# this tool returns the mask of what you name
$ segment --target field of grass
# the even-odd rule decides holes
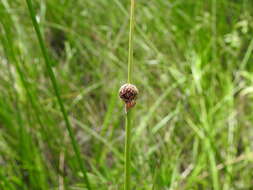
[[[124,186],[124,157],[125,115],[124,106],[118,95],[119,87],[127,82],[128,42],[130,0],[0,0],[0,190],[73,190],[86,189],[87,177],[92,190],[121,190]],[[136,0],[134,48],[134,62],[132,81],[139,89],[139,97],[133,112],[131,158],[131,189],[140,190],[253,190],[253,14],[253,0]],[[31,10],[35,13],[37,28],[42,37],[40,42],[32,21]],[[27,2],[32,2],[32,9],[28,9]]]

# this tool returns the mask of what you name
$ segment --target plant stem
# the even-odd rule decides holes
[[[130,17],[130,23],[129,40],[129,44],[128,65],[128,83],[131,83],[132,77],[132,73],[133,57],[133,42],[134,26],[134,12],[135,4],[135,0],[131,0],[131,4]]]
[[[126,115],[126,129],[125,146],[125,188],[123,189],[128,190],[130,190],[130,171],[131,167],[130,163],[131,149],[130,150],[131,142],[131,116],[132,110],[128,110],[127,114]]]
[[[124,178],[125,182],[124,187],[125,190],[130,190],[130,181],[131,174],[130,176],[131,166],[130,160],[131,154],[131,131],[132,125],[131,127],[132,117],[132,111],[131,109],[127,111],[126,116],[126,127],[125,146],[125,174]],[[132,78],[132,74],[133,56],[133,44],[134,24],[134,16],[135,0],[131,0],[130,20],[129,42],[129,46],[128,63],[128,83],[131,83]]]
[[[70,123],[62,100],[60,94],[55,76],[51,67],[51,64],[48,53],[46,49],[38,23],[36,19],[35,13],[33,8],[31,0],[26,0],[26,1],[35,31],[38,39],[39,43],[45,62],[46,66],[54,91],[64,119],[71,142],[73,148],[78,162],[80,168],[83,175],[84,181],[88,190],[91,190],[91,188],[89,180],[87,175],[87,171],[81,158],[81,155],[78,144],[74,136],[73,130]]]

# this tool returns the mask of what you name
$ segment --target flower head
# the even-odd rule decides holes
[[[126,106],[126,111],[127,111],[131,108],[137,103],[135,102],[137,98],[139,92],[135,85],[133,85],[128,83],[126,84],[125,84],[120,88],[119,93],[120,98],[125,102]]]

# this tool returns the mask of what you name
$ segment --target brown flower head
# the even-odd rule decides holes
[[[130,84],[126,83],[128,84],[125,84],[120,88],[119,93],[120,98],[125,102],[126,106],[126,111],[131,108],[136,104],[135,99],[136,101],[139,92],[138,91],[138,90],[135,85]]]

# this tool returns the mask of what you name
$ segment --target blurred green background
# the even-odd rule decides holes
[[[132,189],[141,190],[253,190],[253,130],[252,126],[253,118],[252,110],[253,106],[253,0],[136,0],[136,27],[134,41],[134,65],[133,80],[141,92],[134,112],[134,120],[132,154]],[[124,122],[124,105],[118,97],[118,88],[127,81],[127,70],[129,15],[130,0],[32,0],[33,4],[59,87],[61,95],[82,154],[93,189],[106,190],[123,190]],[[80,170],[44,63],[44,59],[33,26],[25,0],[1,0],[0,5],[0,190],[72,190],[85,189]]]

